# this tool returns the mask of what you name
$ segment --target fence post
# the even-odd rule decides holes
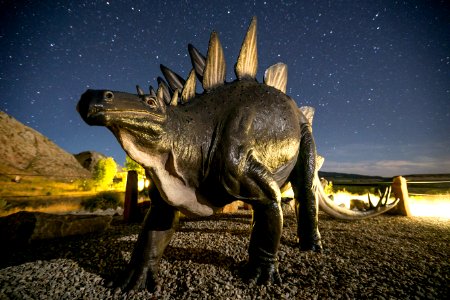
[[[129,223],[137,221],[137,216],[138,210],[137,212],[138,189],[138,176],[136,170],[128,171],[127,176],[126,189],[125,193],[124,210],[123,217],[124,221]]]
[[[411,216],[411,214],[409,206],[409,198],[406,179],[402,176],[398,176],[393,179],[392,188],[394,194],[396,198],[400,199],[396,207],[389,211],[392,214],[406,216]]]

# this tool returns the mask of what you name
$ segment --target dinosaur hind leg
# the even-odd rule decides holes
[[[253,210],[252,230],[249,247],[249,261],[247,265],[244,276],[251,281],[262,284],[269,282],[277,283],[281,282],[278,270],[278,263],[277,254],[281,237],[283,222],[283,216],[281,208],[281,192],[271,173],[254,157],[252,151],[249,151],[246,161],[245,176],[241,176],[241,182],[247,190],[252,190],[252,194],[255,198],[251,202]]]
[[[249,247],[249,260],[244,269],[244,275],[248,280],[260,283],[272,282],[276,283],[280,282],[278,267],[277,254],[280,242],[283,219],[281,207],[281,193],[279,187],[272,174],[263,163],[258,160],[250,143],[242,143],[248,141],[252,131],[253,115],[239,115],[227,124],[224,136],[228,137],[223,143],[220,151],[221,173],[221,184],[229,194],[235,198],[244,200],[253,206],[253,221]]]
[[[222,177],[222,184],[228,194],[229,194],[235,198],[250,202],[264,202],[268,203],[274,201],[279,203],[281,200],[281,192],[279,187],[273,176],[267,168],[254,157],[253,150],[249,150],[246,154],[241,153],[239,160],[243,162],[237,166],[233,164],[228,164],[226,175]]]
[[[252,230],[249,247],[249,260],[246,266],[244,276],[249,280],[261,284],[269,282],[280,283],[281,281],[278,271],[278,263],[277,254],[280,242],[283,220],[281,207],[279,202],[272,201],[268,203],[257,202],[252,204],[253,210],[253,215]]]
[[[313,183],[314,182],[316,150],[314,140],[312,134],[310,124],[301,124],[301,137],[300,149],[297,162],[289,178],[293,189],[296,203],[295,203],[297,219],[297,233],[299,240],[301,250],[310,250],[318,252],[322,251],[321,237],[318,228],[318,203],[315,195]]]

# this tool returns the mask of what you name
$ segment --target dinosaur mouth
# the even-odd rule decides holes
[[[87,117],[89,119],[95,120],[98,119],[102,119],[106,122],[114,119],[121,120],[132,120],[135,122],[139,121],[139,122],[148,120],[150,118],[152,122],[164,122],[166,118],[165,116],[153,112],[142,110],[119,110],[121,109],[114,110],[110,110],[99,107],[93,106],[89,111]]]
[[[90,108],[88,113],[87,116],[89,118],[95,117],[100,114],[103,114],[104,113],[104,109],[103,109],[99,107],[94,106]]]
[[[115,115],[123,117],[125,117],[129,116],[129,117],[134,119],[147,118],[150,116],[153,118],[159,118],[164,119],[164,116],[161,115],[150,111],[142,110],[109,110],[105,111],[100,111],[97,113],[104,113],[110,115]]]

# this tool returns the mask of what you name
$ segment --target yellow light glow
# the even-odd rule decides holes
[[[413,216],[422,217],[437,217],[441,218],[450,219],[450,195],[428,195],[426,196],[416,196],[410,197],[409,201],[410,211]]]
[[[409,197],[409,201],[408,202],[410,210],[412,216],[417,217],[436,217],[450,219],[450,195],[446,194],[447,195],[438,195],[416,196]],[[341,205],[350,208],[350,199],[358,199],[363,201],[367,204],[367,195],[361,195],[349,193],[345,191],[339,191],[333,194],[334,200],[337,205]],[[373,194],[369,194],[373,202],[379,199],[379,197]],[[391,197],[390,201],[393,201],[395,198]]]
[[[360,200],[364,202],[364,203],[368,203],[368,198],[367,194],[363,195],[356,194],[350,193],[346,191],[337,191],[339,192],[333,194],[333,198],[334,202],[338,205],[343,206],[348,209],[350,209],[350,201],[353,200]],[[370,199],[371,197],[372,202],[379,200],[379,196],[373,195],[375,194],[370,194]],[[374,205],[377,203],[373,203]]]
[[[139,177],[138,184],[138,190],[141,191],[145,188],[148,188],[150,184],[150,183],[149,179],[145,178],[143,178]]]
[[[292,189],[293,188],[289,188],[280,195],[284,198],[294,198],[294,193]]]
[[[142,178],[141,177],[138,181],[138,190],[141,191],[144,189],[145,185],[145,180]]]

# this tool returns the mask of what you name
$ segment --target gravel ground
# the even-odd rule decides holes
[[[124,225],[116,220],[110,229],[104,233],[42,242],[35,242],[27,247],[2,254],[0,264],[0,299],[321,299],[449,299],[450,255],[450,220],[431,218],[411,218],[386,216],[355,222],[346,222],[333,219],[324,214],[320,214],[320,225],[324,246],[324,254],[299,252],[297,248],[295,218],[290,212],[285,217],[285,224],[279,254],[282,285],[250,286],[239,277],[236,270],[247,257],[246,249],[248,245],[251,217],[249,212],[240,212],[235,214],[214,216],[208,219],[186,219],[181,222],[180,227],[166,251],[161,264],[160,277],[164,283],[154,294],[140,292],[123,295],[119,291],[103,287],[103,282],[124,267],[129,258],[139,230],[139,225]]]

